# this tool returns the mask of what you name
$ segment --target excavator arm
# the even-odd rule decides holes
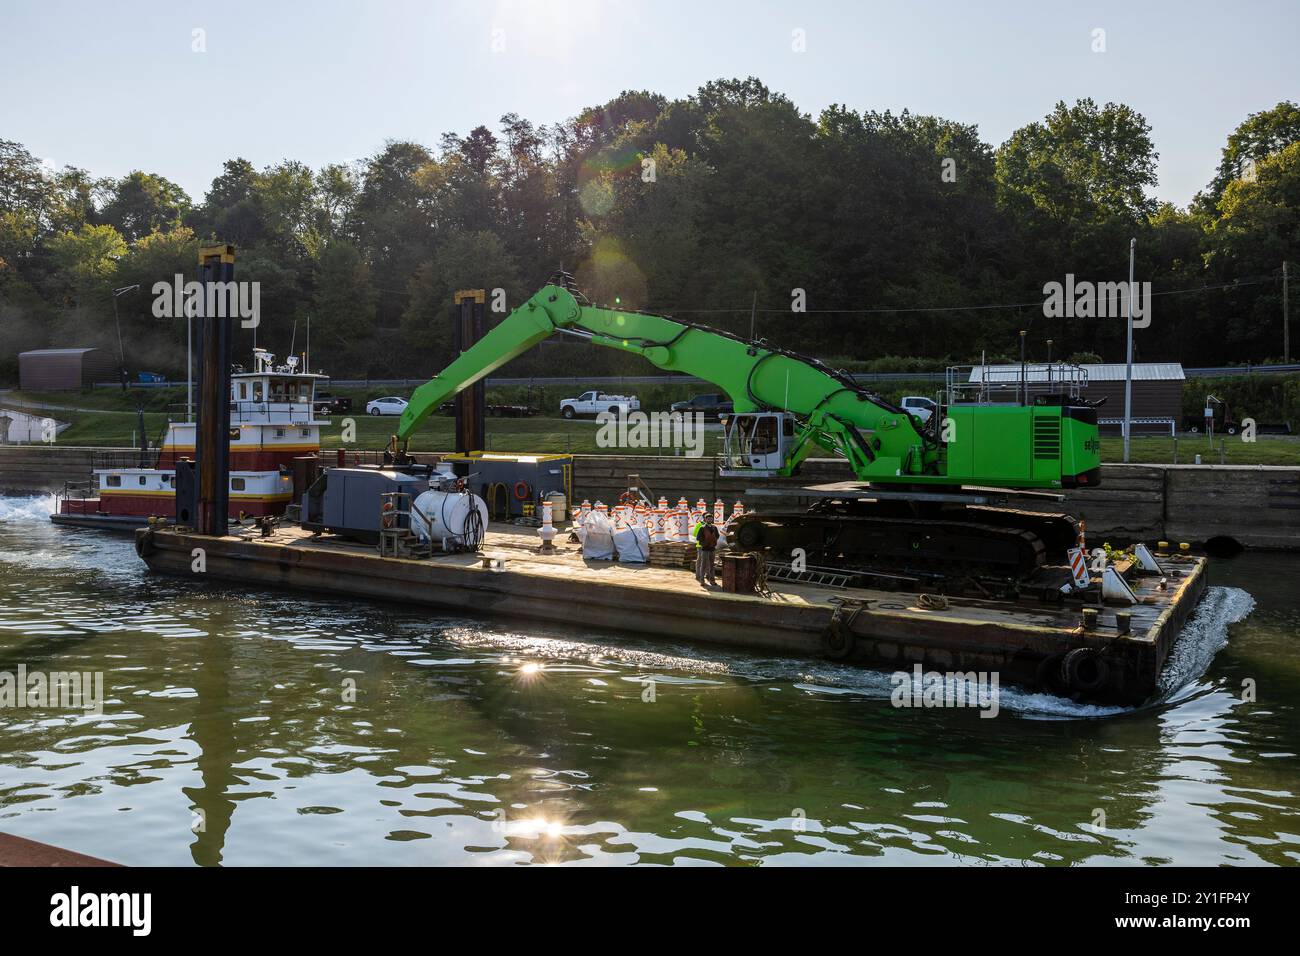
[[[730,397],[737,413],[776,411],[790,414],[798,424],[779,473],[790,474],[817,448],[846,457],[860,480],[899,480],[905,476],[937,475],[938,455],[935,443],[925,440],[911,415],[856,385],[850,378],[811,358],[750,342],[720,331],[648,313],[602,308],[586,302],[563,277],[560,284],[549,283],[412,395],[389,447],[394,456],[404,454],[414,431],[438,406],[552,334],[572,334],[598,345],[635,353],[663,370],[697,377],[713,383]]]

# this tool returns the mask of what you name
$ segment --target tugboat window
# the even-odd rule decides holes
[[[245,489],[245,478],[231,478],[231,490],[240,491]]]
[[[121,477],[117,475],[111,475],[107,477],[107,484],[111,487],[121,487]]]

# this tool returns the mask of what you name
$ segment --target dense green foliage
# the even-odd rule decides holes
[[[1226,405],[1234,419],[1253,417],[1258,424],[1272,424],[1291,423],[1292,427],[1300,428],[1300,377],[1292,375],[1254,375],[1246,376],[1190,379],[1185,384],[1183,392],[1183,415],[1196,420],[1201,420],[1208,396],[1213,396]],[[1221,421],[1224,410],[1220,407],[1216,413]]]
[[[130,367],[178,374],[184,362],[184,323],[151,314],[153,283],[191,274],[201,239],[236,243],[238,278],[261,282],[261,345],[302,351],[311,319],[312,364],[341,377],[427,376],[448,361],[448,301],[459,288],[503,289],[507,306],[516,305],[560,266],[572,271],[593,301],[646,308],[760,337],[858,369],[920,370],[1017,354],[1017,329],[1029,327],[1031,356],[1088,354],[1116,360],[1122,352],[1122,320],[1043,317],[1043,285],[1071,273],[1081,280],[1125,280],[1129,237],[1138,237],[1138,277],[1155,288],[1151,327],[1137,334],[1138,357],[1207,365],[1277,357],[1281,350],[1281,263],[1300,261],[1300,109],[1289,102],[1250,116],[1228,136],[1216,178],[1184,209],[1150,199],[1157,159],[1147,121],[1127,106],[1082,100],[1023,127],[995,149],[972,126],[936,117],[830,108],[813,118],[754,78],[712,82],[682,101],[631,91],[554,127],[537,127],[515,114],[437,143],[390,142],[365,161],[313,169],[291,159],[260,170],[242,158],[228,160],[200,202],[159,174],[136,171],[119,180],[98,180],[75,167],[52,173],[18,143],[0,141],[0,380],[12,378],[17,350],[48,345],[102,345],[116,352],[111,289],[140,285],[118,299]],[[644,374],[635,357],[554,342],[514,362],[513,374]],[[796,290],[804,290],[806,312],[791,312]]]

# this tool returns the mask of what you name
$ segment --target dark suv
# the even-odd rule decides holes
[[[701,413],[707,418],[718,418],[732,415],[734,410],[733,402],[721,394],[710,393],[695,396],[688,400],[674,403],[669,407],[672,412],[691,413]]]
[[[344,396],[334,396],[328,392],[318,392],[315,397],[314,406],[317,413],[332,414],[342,414],[352,410],[352,398]]]

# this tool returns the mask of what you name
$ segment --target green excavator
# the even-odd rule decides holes
[[[818,453],[845,458],[857,481],[809,491],[818,500],[808,511],[766,512],[760,507],[731,530],[741,546],[778,554],[803,547],[809,560],[838,567],[894,567],[1023,580],[1045,564],[1062,562],[1079,535],[1072,517],[998,506],[1009,492],[1097,486],[1101,480],[1096,409],[1072,393],[1068,381],[1028,401],[1028,389],[1017,390],[1018,401],[992,402],[982,390],[965,402],[950,388],[948,401],[924,422],[814,358],[657,314],[592,306],[567,273],[556,273],[547,284],[413,394],[388,448],[390,462],[403,463],[414,431],[438,406],[551,335],[564,334],[640,355],[657,368],[710,381],[731,398],[735,412],[725,420],[721,475],[758,478],[793,477],[807,458]]]

